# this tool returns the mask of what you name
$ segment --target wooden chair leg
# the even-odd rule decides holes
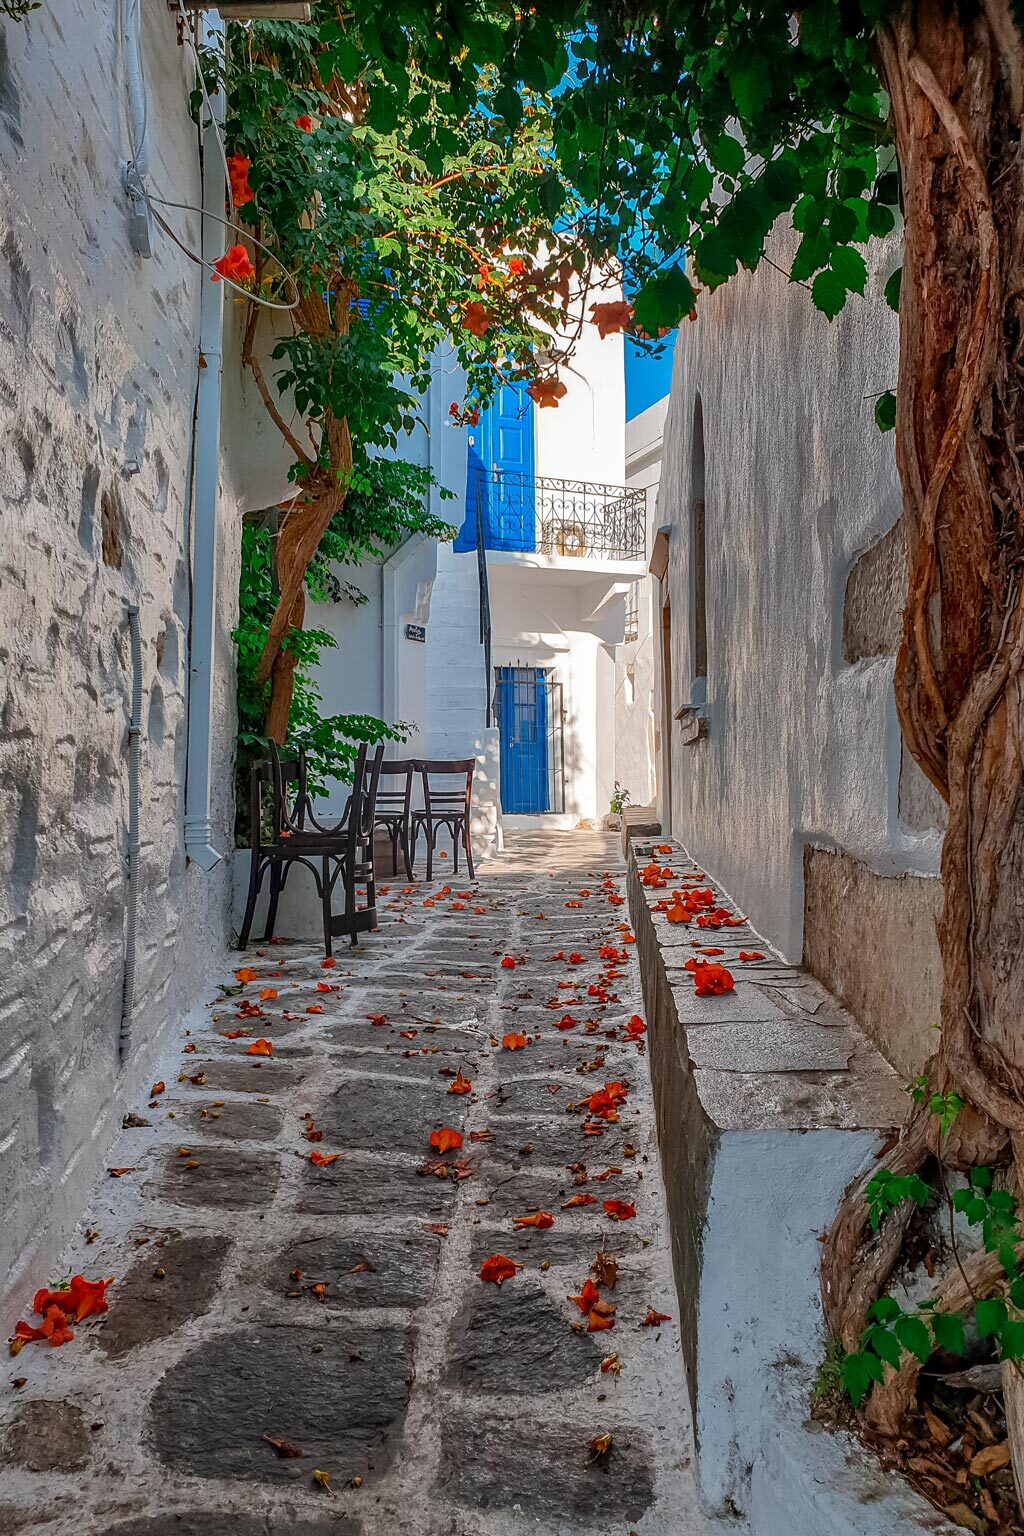
[[[264,941],[271,939],[275,933],[276,918],[282,885],[282,869],[279,862],[273,861],[270,868],[270,891],[267,918],[264,934]]]
[[[475,879],[474,861],[473,856],[469,823],[468,819],[463,821],[462,826],[462,833],[468,868],[469,876],[471,881]]]
[[[457,833],[458,823],[452,823],[453,841],[453,874],[457,876],[459,867],[459,841]]]
[[[254,849],[250,864],[249,882],[246,906],[238,942],[239,949],[246,949],[249,940],[261,883],[259,866],[260,861]]]
[[[412,881],[414,877],[414,859],[410,852],[409,837],[409,825],[403,824],[401,831],[401,841],[407,880]]]
[[[426,876],[428,883],[432,880],[432,873],[434,846],[436,838],[436,830],[431,821],[426,821],[424,825],[427,849],[427,867]]]

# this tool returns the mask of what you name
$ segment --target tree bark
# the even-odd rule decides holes
[[[902,9],[875,39],[879,73],[889,94],[905,213],[896,445],[908,563],[908,599],[895,679],[897,712],[908,750],[949,804],[941,867],[944,899],[938,934],[943,970],[940,1046],[927,1071],[932,1091],[957,1091],[967,1102],[949,1136],[930,1150],[959,1167],[1007,1160],[1011,1138],[1024,1133],[1024,593],[1024,470],[1024,374],[1024,168],[1022,164],[1024,48],[1007,0],[921,0]],[[848,1192],[825,1247],[822,1300],[831,1333],[853,1348],[871,1299],[858,1265],[867,1226],[862,1179]],[[916,1379],[911,1363],[873,1393],[871,1417],[878,1427],[894,1434]],[[894,1156],[882,1162],[900,1172],[921,1148],[911,1122]],[[884,1287],[891,1272],[887,1251],[870,1278]]]

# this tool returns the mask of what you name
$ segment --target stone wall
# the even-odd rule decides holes
[[[228,862],[207,876],[185,862],[182,841],[190,584],[188,495],[201,271],[159,233],[149,261],[132,254],[120,177],[127,144],[119,12],[114,0],[64,0],[0,31],[0,602],[0,970],[4,976],[0,1057],[0,1177],[5,1193],[0,1262],[9,1303],[43,1281],[129,1102],[149,1078],[152,1057],[170,1020],[191,1000],[213,954],[224,949]],[[163,5],[143,5],[151,185],[161,196],[195,205],[200,201],[196,129],[189,116],[190,65],[176,42],[174,18]],[[140,922],[134,1037],[127,1065],[118,1062],[125,943],[127,736],[132,680],[126,617],[129,602],[140,607],[143,668]],[[233,660],[230,632],[237,606],[237,504],[227,483],[221,497],[220,621],[214,713],[216,824],[223,849],[230,847]],[[198,245],[198,216],[179,212],[174,221],[186,243]]]
[[[942,830],[942,804],[902,749],[891,688],[905,586],[898,483],[891,440],[875,427],[871,400],[897,378],[897,328],[881,289],[900,256],[895,237],[870,249],[870,285],[831,326],[812,306],[809,295],[766,263],[701,299],[698,322],[685,328],[676,356],[655,525],[670,527],[667,577],[658,596],[671,606],[671,699],[657,699],[656,717],[671,736],[671,826],[787,958],[806,962],[844,999],[893,1063],[918,1068],[928,1043],[937,956],[933,925]],[[692,520],[695,501],[705,503],[707,720],[676,719],[680,707],[702,704],[694,620],[697,577]],[[820,848],[845,855],[842,881],[856,880],[856,901],[836,900],[829,881],[804,878],[834,867],[810,854]],[[857,970],[881,969],[888,954],[901,973],[898,985],[853,984]],[[796,242],[791,230],[773,234],[772,258],[786,271]],[[890,944],[893,910],[904,910],[912,944]]]

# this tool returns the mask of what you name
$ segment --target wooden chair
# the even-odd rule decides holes
[[[248,897],[239,940],[239,949],[247,947],[259,892],[267,872],[270,876],[270,892],[264,940],[274,936],[279,900],[294,865],[302,864],[312,873],[322,905],[325,954],[332,955],[332,937],[347,933],[355,945],[359,933],[377,928],[372,845],[373,813],[384,745],[378,747],[368,770],[366,743],[359,746],[348,804],[339,823],[323,826],[314,816],[308,791],[305,757],[301,751],[296,759],[282,760],[272,745],[271,756],[253,764],[251,776],[251,812],[252,844]],[[340,879],[345,893],[345,911],[335,916],[332,907],[333,892]],[[366,883],[366,907],[356,909],[356,882]]]
[[[423,808],[412,812],[413,846],[413,862],[415,858],[420,830],[424,830],[427,847],[427,879],[432,880],[433,855],[438,832],[444,827],[450,831],[454,852],[453,873],[457,875],[460,842],[465,850],[470,880],[475,878],[470,829],[473,778],[476,762],[471,758],[458,760],[416,760],[414,765],[421,778],[423,794]],[[452,780],[457,778],[462,782],[453,785]]]
[[[398,866],[398,849],[401,844],[407,878],[414,879],[412,854],[410,846],[412,789],[416,766],[415,759],[383,761],[380,767],[381,779],[399,779],[399,787],[395,789],[377,787],[374,827],[384,827],[392,846],[392,862],[396,874]]]

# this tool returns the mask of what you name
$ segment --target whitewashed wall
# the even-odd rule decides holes
[[[42,1283],[125,1110],[149,1083],[153,1055],[171,1020],[187,1005],[225,938],[227,862],[209,876],[186,864],[182,839],[189,578],[186,491],[197,362],[199,271],[164,238],[145,262],[129,246],[119,166],[127,151],[115,0],[64,0],[0,28],[0,644],[3,660],[0,748],[0,1176],[5,1193],[0,1259],[6,1319]],[[165,198],[200,202],[195,128],[188,115],[189,71],[166,6],[144,5],[152,184]],[[127,800],[127,730],[131,681],[125,614],[128,601],[140,604],[143,646],[142,833],[139,956],[135,1034],[128,1066],[119,1070]],[[238,605],[238,503],[227,477],[222,487],[215,740],[215,831],[225,850],[231,843],[234,667],[230,632]],[[198,218],[178,215],[184,239],[198,244]]]
[[[896,240],[873,249],[868,299],[854,300],[832,326],[813,308],[805,288],[789,283],[768,263],[701,300],[699,321],[685,327],[677,349],[656,524],[672,524],[667,588],[672,605],[672,711],[689,701],[693,673],[690,520],[693,496],[693,423],[696,396],[702,401],[705,440],[708,625],[708,738],[688,747],[672,723],[672,827],[784,954],[799,960],[804,942],[804,857],[807,846],[846,850],[864,869],[882,875],[935,873],[941,834],[904,818],[900,797],[901,756],[892,695],[893,655],[880,653],[849,662],[843,655],[843,617],[848,578],[859,557],[892,527],[901,511],[891,435],[882,437],[873,424],[873,399],[897,380],[897,324],[880,293],[886,277],[900,259]],[[786,268],[794,240],[789,231],[777,235],[776,261]],[[873,942],[870,919],[861,935],[865,949]],[[902,607],[902,589],[889,595]]]

